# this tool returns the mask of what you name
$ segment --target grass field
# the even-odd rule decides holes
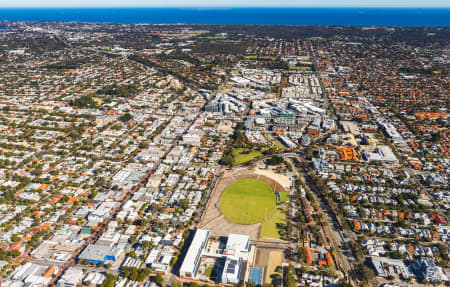
[[[199,39],[214,40],[225,40],[229,38],[226,36],[206,36],[204,37],[199,37]]]
[[[263,238],[271,238],[280,239],[281,237],[279,233],[279,231],[277,227],[277,223],[282,223],[282,224],[286,223],[286,215],[283,209],[277,209],[273,216],[271,218],[261,224],[260,237]]]
[[[235,150],[234,148],[232,152],[234,159],[233,165],[240,165],[246,163],[255,159],[263,156],[263,154],[261,152],[257,151],[253,151],[253,150],[248,153],[245,152],[248,151],[242,148],[236,148]]]
[[[313,40],[322,40],[325,38],[318,36],[314,37],[311,37],[308,39]]]
[[[276,197],[271,187],[265,181],[254,179],[241,179],[230,185],[222,194],[220,200],[220,207],[222,212],[227,219],[235,223],[242,224],[249,224],[262,223],[273,220],[272,219],[277,210],[276,203]]]
[[[190,33],[197,35],[208,33],[210,31],[202,30],[195,30]]]
[[[102,98],[94,97],[93,96],[93,100],[94,100],[96,104],[103,104],[104,102]]]
[[[274,61],[278,59],[276,57],[262,56],[256,56],[252,55],[254,56],[244,56],[244,59],[247,60],[270,60]]]
[[[280,192],[280,203],[284,203],[288,201],[289,199],[289,192],[285,191],[284,192]]]
[[[282,252],[278,251],[273,251],[271,252],[270,253],[268,263],[266,271],[265,282],[267,284],[271,284],[272,282],[272,277],[273,275],[277,276],[281,276],[277,271],[276,273],[277,267],[281,267],[282,261],[282,256],[283,256]]]
[[[273,143],[278,150],[285,150],[286,148],[285,146],[276,139],[273,141]]]
[[[302,66],[298,67],[298,66],[289,65],[289,69],[292,70],[310,71],[311,69],[311,67],[307,66]]]

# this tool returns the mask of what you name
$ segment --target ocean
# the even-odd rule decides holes
[[[141,24],[175,24],[179,23],[194,24],[242,24],[275,25],[331,25],[378,26],[450,26],[450,8],[17,8],[0,8],[0,20],[25,21],[65,21],[98,22],[130,23]]]

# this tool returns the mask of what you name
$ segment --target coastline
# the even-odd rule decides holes
[[[227,25],[327,25],[350,26],[399,26],[418,27],[422,26],[439,27],[450,27],[450,8],[320,8],[261,8],[205,7],[189,7],[167,8],[159,8],[0,8],[0,19],[8,21],[21,21],[42,22],[46,21],[67,22],[75,22],[133,24],[163,24],[170,25],[174,24]]]

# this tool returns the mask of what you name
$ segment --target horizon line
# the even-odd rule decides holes
[[[359,9],[363,8],[376,9],[434,9],[439,8],[450,9],[450,6],[319,6],[281,6],[269,5],[267,6],[0,6],[0,9],[78,9],[82,8],[101,9],[127,8],[131,9],[140,8],[162,8],[185,9],[222,9],[245,8],[273,8],[278,9],[301,8],[329,8],[333,9],[346,8],[352,8]]]

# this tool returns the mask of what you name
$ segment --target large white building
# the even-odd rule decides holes
[[[393,140],[396,141],[400,142],[403,141],[403,137],[401,135],[393,125],[389,123],[386,123],[382,124],[382,127],[387,136]]]
[[[250,247],[250,239],[248,235],[230,234],[224,250],[220,250],[216,253],[208,253],[205,249],[209,239],[210,231],[206,230],[198,229],[187,252],[180,269],[180,277],[195,279],[197,276],[197,272],[203,256],[208,257],[220,258],[225,260],[225,262],[220,283],[225,284],[238,284],[241,278],[242,272],[245,268],[245,264],[248,259],[248,255]]]
[[[226,284],[238,284],[240,279],[241,270],[243,265],[241,260],[233,257],[227,257],[225,263],[222,275],[221,282],[221,283]]]
[[[226,284],[238,284],[240,280],[240,275],[245,262],[247,262],[248,258],[248,254],[250,245],[250,239],[248,235],[230,234],[227,241],[226,248],[223,253],[226,257],[224,268],[222,275],[221,283]]]
[[[184,260],[181,266],[180,271],[180,276],[186,278],[195,278],[200,264],[202,253],[208,241],[210,232],[209,230],[198,229],[195,234],[195,235],[187,252]]]
[[[366,160],[370,162],[375,161],[384,162],[392,164],[398,163],[398,159],[397,158],[389,146],[377,146],[377,148],[372,152],[363,152],[363,156],[367,159]]]
[[[230,234],[227,240],[226,249],[224,253],[225,255],[234,257],[242,259],[243,261],[247,261],[248,257],[248,253],[250,245],[250,239],[248,235],[234,234]]]

